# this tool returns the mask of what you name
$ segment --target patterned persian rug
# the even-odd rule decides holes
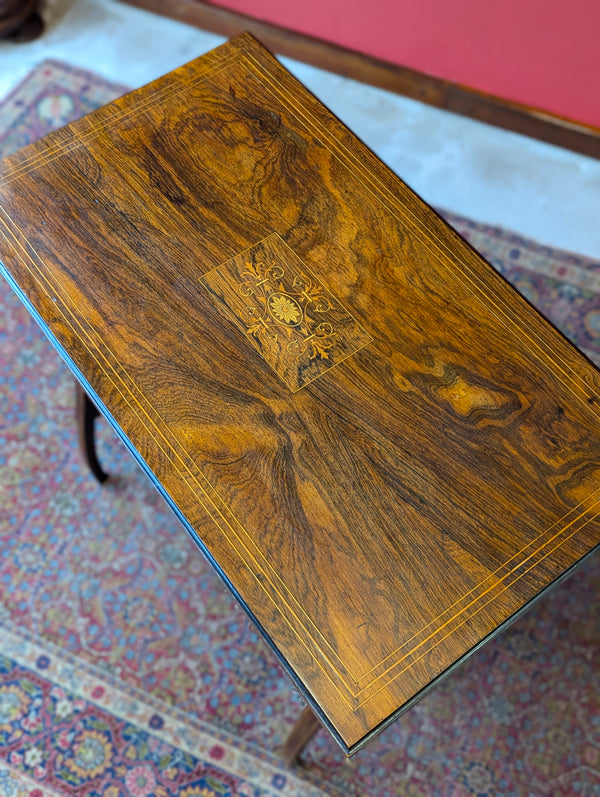
[[[466,664],[352,759],[347,760],[324,731],[307,748],[302,766],[290,773],[280,766],[277,752],[301,709],[301,702],[273,657],[129,455],[104,423],[99,428],[101,461],[113,477],[101,488],[80,464],[73,418],[74,386],[66,368],[2,280],[0,289],[0,793],[3,797],[61,795],[88,797],[256,797],[264,795],[369,797],[499,795],[600,795],[600,559],[592,558],[509,629],[470,658]],[[596,363],[600,364],[600,263],[545,247],[503,230],[448,215],[449,221]],[[0,154],[6,154],[109,99],[125,89],[58,62],[43,62],[0,106]]]

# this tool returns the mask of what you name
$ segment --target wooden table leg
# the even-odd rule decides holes
[[[286,766],[291,766],[297,763],[301,752],[321,727],[321,723],[310,707],[307,706],[302,712],[286,740],[284,744],[282,756]]]
[[[80,450],[84,460],[99,483],[103,483],[107,480],[108,474],[103,471],[98,460],[95,447],[94,432],[94,419],[99,416],[99,412],[96,407],[80,384],[76,382],[76,416]]]

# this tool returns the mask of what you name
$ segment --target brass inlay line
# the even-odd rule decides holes
[[[227,54],[215,63],[215,67],[208,66],[205,71],[188,78],[181,78],[178,84],[170,83],[148,98],[142,98],[125,109],[98,123],[87,130],[82,134],[77,133],[72,127],[68,127],[76,138],[71,141],[65,142],[43,153],[38,152],[13,167],[9,166],[5,177],[0,174],[0,187],[4,186],[46,164],[84,145],[99,133],[109,131],[120,123],[136,114],[140,115],[147,109],[158,105],[158,100],[168,97],[177,96],[191,86],[199,84],[218,73],[237,61],[235,54]],[[131,92],[92,113],[97,113],[107,108],[112,110],[117,102],[127,96],[142,91],[144,87]]]
[[[173,434],[158,411],[147,400],[127,371],[104,342],[100,341],[106,352],[102,353],[100,347],[91,338],[82,321],[86,322],[90,330],[97,336],[97,332],[88,320],[83,318],[67,308],[64,298],[59,302],[53,302],[54,306],[62,315],[66,323],[108,380],[130,409],[160,450],[173,465],[177,472],[184,480],[188,488],[223,534],[244,565],[250,560],[256,565],[255,569],[262,574],[269,585],[282,601],[276,603],[260,579],[256,579],[276,610],[281,613],[281,603],[286,606],[300,628],[305,631],[306,638],[302,638],[293,623],[282,614],[289,627],[305,649],[314,660],[314,655],[307,643],[307,637],[330,665],[331,672],[336,674],[347,692],[351,694],[350,688],[338,673],[337,669],[296,614],[268,575],[265,569],[261,567],[251,553],[245,558],[210,510],[211,505],[244,550],[248,550],[224,513],[232,517],[266,566],[277,579],[277,575],[254,541],[232,512],[226,505],[206,477],[197,467],[186,450],[184,458],[168,440],[165,432],[160,430],[157,424],[118,373],[119,368],[133,387],[145,401],[167,431],[182,448],[182,444]],[[12,248],[16,255],[38,284],[45,295],[52,299],[54,294],[61,294],[62,290],[60,283],[53,285],[49,277],[44,275],[37,267],[29,254],[24,250],[25,259],[18,250],[23,248],[14,235],[15,243],[11,244],[4,232],[0,229],[0,234]],[[279,579],[284,590],[296,604],[307,620],[328,647],[331,647],[283,582]],[[224,508],[219,508],[198,480],[198,474],[206,482]],[[139,413],[111,376],[107,368],[111,369],[114,375],[121,383],[140,410]],[[140,412],[162,437],[167,445],[166,450],[152,432]],[[43,280],[48,283],[49,290],[41,283],[29,266],[28,260],[30,260]],[[208,507],[188,481],[185,471],[200,490],[208,504]],[[26,238],[22,236],[28,245],[45,268],[50,272],[43,260]],[[170,456],[169,451],[182,463],[184,470],[179,469]],[[18,229],[4,208],[0,207],[0,212],[5,214],[14,227]],[[330,680],[339,693],[339,687],[329,674]],[[77,333],[76,326],[81,329],[83,336]],[[98,355],[106,362],[106,368],[99,359]],[[318,660],[317,665],[325,672]],[[67,301],[71,302],[70,297],[66,294]],[[343,666],[339,656],[333,652]],[[348,699],[340,693],[346,703]],[[89,338],[90,344],[86,342],[85,338]],[[115,361],[112,366],[109,359]],[[8,232],[9,227],[4,223]]]
[[[570,534],[530,567],[527,571],[515,579],[509,584],[505,585],[502,590],[476,609],[472,614],[465,618],[411,662],[403,669],[398,672],[394,672],[396,665],[394,665],[371,682],[369,687],[386,674],[394,673],[390,679],[381,685],[377,689],[356,705],[357,709],[366,704],[391,683],[412,667],[415,663],[423,658],[457,630],[468,622],[477,614],[490,604],[498,597],[509,589],[521,578],[526,575],[537,566],[546,558],[579,532],[587,523],[591,522],[600,516],[600,511],[593,516],[588,518],[585,523]],[[445,627],[440,626],[440,631]],[[367,691],[365,687],[362,691]]]
[[[297,616],[293,609],[280,593],[274,583],[270,580],[267,572],[262,568],[243,542],[236,531],[226,519],[222,511],[213,501],[210,496],[201,485],[197,476],[193,473],[187,460],[191,460],[188,453],[184,447],[185,457],[179,455],[171,442],[170,444],[164,432],[161,432],[155,421],[151,417],[130,389],[119,375],[117,370],[115,370],[115,366],[110,364],[106,354],[102,354],[98,344],[94,343],[89,335],[86,331],[82,323],[86,319],[77,320],[77,314],[67,310],[67,306],[62,300],[60,304],[64,306],[64,310],[62,306],[58,308],[66,322],[73,332],[88,351],[93,359],[109,381],[121,396],[129,408],[135,415],[151,437],[155,442],[159,450],[166,454],[168,458],[176,468],[178,473],[183,477],[188,488],[204,508],[209,516],[221,529],[229,543],[239,556],[240,552],[234,543],[232,538],[229,537],[219,522],[218,518],[215,518],[206,505],[206,501],[217,512],[217,516],[229,527],[234,537],[238,542],[243,550],[248,554],[248,558],[256,564],[256,569],[262,572],[269,581],[269,584],[275,593],[277,593],[290,613],[295,619],[299,627],[304,629],[308,638],[309,638],[317,650],[320,650],[324,659],[328,662],[332,672],[328,673],[329,678],[338,692],[343,697],[336,684],[334,679],[332,679],[332,674],[335,673],[350,695],[356,697],[365,691],[366,687],[360,690],[354,695],[351,689],[346,683],[326,654],[321,649],[319,645]],[[476,296],[483,295],[486,300],[486,306],[493,305],[500,315],[495,314],[499,322],[506,326],[506,321],[510,322],[511,326],[511,330],[515,327],[520,334],[524,336],[525,339],[530,341],[535,350],[538,349],[544,357],[543,361],[538,353],[538,357],[546,367],[548,367],[547,360],[551,363],[563,373],[568,381],[561,379],[558,373],[554,372],[555,378],[556,376],[566,389],[570,391],[573,395],[581,400],[581,397],[573,388],[576,384],[572,374],[564,372],[564,359],[557,354],[553,349],[548,349],[526,333],[523,329],[507,311],[510,307],[503,301],[499,303],[494,303],[492,299],[481,286],[483,283],[477,274],[463,262],[462,265],[469,270],[469,274],[459,268],[457,263],[452,260],[449,255],[449,251],[444,243],[440,241],[436,238],[432,238],[428,233],[418,222],[410,210],[400,202],[398,198],[393,195],[389,191],[381,182],[381,181],[370,172],[361,168],[360,164],[348,149],[338,142],[333,139],[335,148],[337,149],[340,155],[336,155],[337,154],[328,148],[331,154],[339,159],[343,162],[343,158],[339,157],[344,154],[348,161],[355,161],[354,169],[365,177],[369,183],[359,180],[364,187],[380,201],[378,193],[383,195],[388,194],[391,199],[391,204],[401,208],[410,219],[413,226],[421,232],[422,236],[432,244],[433,250],[437,255],[439,260],[445,267],[449,267],[448,264],[453,267],[452,270],[462,275],[466,281],[464,283],[466,287],[469,287]],[[488,582],[497,573],[499,574],[501,570],[508,566],[510,562],[515,560],[518,555],[526,551],[535,543],[541,540],[542,537],[550,532],[556,525],[581,506],[599,491],[596,490],[587,497],[569,512],[564,515],[562,519],[553,524],[550,528],[542,532],[532,541],[520,551],[514,555],[505,563],[495,571],[484,579],[480,584],[473,588],[442,613],[439,618],[451,611],[453,607],[457,605],[470,595],[474,595],[475,591]],[[280,89],[276,84],[271,81],[258,62],[253,63],[254,59],[250,60],[252,57],[245,53],[241,53],[246,61],[250,63],[255,68],[272,86],[270,90],[272,94],[278,93],[282,97],[287,98],[287,106],[289,110],[293,108],[305,118],[307,124],[311,124],[310,118],[289,100],[289,95]],[[130,384],[144,399],[154,414],[161,422],[163,426],[174,439],[180,447],[182,445],[173,434],[164,420],[153,406],[145,398],[122,364],[118,362],[114,354],[102,340],[101,342],[106,350],[110,359],[114,360],[125,376],[129,380]],[[160,434],[167,446],[166,450],[152,433],[146,422],[141,417],[124,393],[119,388],[117,384],[112,378],[110,373],[97,357],[100,356],[106,361],[106,365],[113,373],[116,378],[120,381],[127,392],[151,425]],[[537,553],[542,552],[568,528],[573,525],[576,521],[588,514],[593,509],[597,502],[596,502],[577,518],[572,521],[559,532],[546,542],[541,545],[537,550],[532,552],[528,557],[529,560]],[[226,506],[215,489],[198,470],[198,472],[207,483],[218,499],[220,504],[224,506],[228,513],[240,526],[240,529],[248,540],[252,543],[253,548],[255,548],[260,556],[260,559],[264,561],[264,556],[256,546],[249,534]],[[33,158],[29,164],[26,161],[25,165],[30,165],[32,168],[16,173],[9,173],[8,183],[22,174],[32,171],[40,166],[45,164],[54,158],[39,156],[37,162]],[[129,108],[127,112],[115,117],[111,119],[111,127],[118,122],[135,111],[143,107],[152,107],[156,102],[156,97],[154,97],[145,102],[140,102],[134,107]],[[21,245],[17,243],[11,246],[23,264],[32,275],[33,277],[47,296],[53,295],[43,287],[33,272],[27,261],[29,259],[37,270],[34,262],[25,251],[26,258],[25,259],[16,251],[16,247]],[[473,606],[483,598],[485,594],[491,592],[493,586],[473,600],[469,606],[463,608],[457,613],[434,633],[428,639],[432,638],[436,635],[446,626],[450,623],[452,619],[457,619],[469,608]],[[188,83],[192,85],[200,80],[190,80],[186,82],[186,85],[179,87],[174,84],[167,85],[161,90],[160,94],[166,96],[173,95],[181,92],[186,88]],[[528,570],[518,576],[512,583],[515,583],[518,579],[538,566],[541,561],[548,556],[555,550],[559,548],[567,540],[563,540],[553,548],[545,553],[543,557],[531,565]],[[305,649],[312,655],[311,649],[306,643],[306,639],[302,638],[299,634],[293,623],[291,623],[289,618],[282,613],[282,615],[286,620],[287,624]],[[485,605],[496,598],[491,598],[488,602],[473,612],[451,631],[429,648],[428,650],[432,649],[458,628],[466,622],[478,612],[482,610]],[[85,138],[78,139],[75,146],[80,146],[93,137],[93,133],[97,132],[97,130],[106,130],[108,125],[102,124],[91,130],[87,131]],[[282,583],[284,590],[290,597],[293,601],[300,609],[303,615],[312,627],[315,627],[311,620],[294,597],[289,591],[287,587]],[[317,121],[313,119],[312,126],[321,132],[321,138],[329,138],[326,129]],[[276,603],[265,587],[259,579],[259,584],[267,596],[270,602],[281,612],[281,605]],[[204,500],[197,494],[190,484],[185,474],[187,472],[204,497]],[[212,65],[208,67],[207,72],[202,74],[201,78],[202,80],[212,75],[216,71],[221,71],[216,66],[211,69]],[[84,336],[88,338],[90,342],[89,347],[82,336],[77,334],[75,327],[68,316],[72,316],[74,322],[81,330]],[[71,150],[73,146],[64,145],[60,151],[58,148],[53,157],[60,157],[60,155]],[[371,681],[370,685],[373,684],[387,673],[391,672],[399,664],[397,663],[384,673],[381,674]],[[183,467],[183,471],[177,467],[168,452],[170,451]],[[41,264],[43,264],[48,273],[51,273],[38,253],[35,253]],[[566,539],[569,539],[580,531],[583,526],[581,526],[571,533]],[[586,392],[589,388],[586,382],[577,374],[578,379],[584,386],[585,384]],[[48,277],[44,277],[40,270],[40,276],[47,281],[50,288],[53,287]],[[97,331],[93,329],[91,324],[87,321],[90,330],[99,338]],[[35,251],[25,236],[23,236],[25,241],[32,251]],[[378,691],[386,687],[390,681],[388,681],[384,684],[380,684]],[[391,208],[387,206],[387,210],[391,212],[398,220],[402,220],[396,214],[392,212]],[[431,626],[434,620],[423,628],[419,634]],[[316,662],[326,675],[328,670],[323,669],[318,660]],[[588,518],[585,525],[598,516],[596,515],[592,518]],[[13,228],[17,229],[10,217],[6,214],[12,224]],[[324,640],[328,648],[332,649],[330,643]],[[59,283],[59,289],[52,292],[55,294],[61,292]],[[381,661],[385,663],[393,653]],[[393,680],[402,673],[396,673],[391,680]],[[586,402],[583,403],[590,409],[593,408]],[[371,672],[382,664],[380,664],[368,671]],[[510,587],[506,586],[499,594],[500,594]],[[515,571],[518,566],[522,566],[523,562],[513,568]],[[421,654],[420,658],[428,652],[429,651],[425,651]],[[563,364],[561,367],[558,363],[558,358]],[[502,577],[503,581],[511,572]],[[419,646],[419,647],[427,642],[425,639]],[[340,657],[333,651],[338,661]],[[227,61],[234,61],[234,58],[228,58]],[[552,358],[551,353],[554,353],[556,359]],[[494,586],[498,586],[502,582],[497,582]],[[344,702],[348,705],[350,705],[345,698]],[[262,82],[257,75],[256,79]],[[413,666],[414,662],[412,662],[409,667]],[[75,145],[73,141],[68,143]],[[364,678],[368,673],[360,677]],[[369,701],[373,695],[367,698]],[[344,164],[347,169],[348,164]],[[443,254],[443,259],[439,256]],[[408,643],[406,641],[402,647]],[[230,65],[227,62],[225,66]],[[242,555],[242,561],[245,561]],[[3,181],[5,185],[7,181]],[[578,389],[581,389],[578,384]],[[318,635],[322,638],[321,634]]]
[[[353,163],[355,175],[363,187],[390,212],[399,221],[403,221],[388,204],[383,203],[377,192],[387,197],[389,202],[402,210],[416,229],[432,246],[432,250],[442,265],[465,278],[463,283],[485,307],[492,305],[497,309],[493,316],[513,333],[520,333],[532,346],[532,350],[544,366],[554,365],[567,379],[563,379],[555,369],[553,374],[563,386],[589,410],[600,418],[600,411],[573,388],[583,391],[586,399],[591,387],[575,372],[577,379],[584,387],[576,384],[571,367],[566,373],[564,359],[557,355],[556,351],[547,347],[544,342],[532,338],[512,315],[514,311],[505,302],[499,303],[495,302],[479,276],[462,260],[461,265],[468,270],[468,274],[455,262],[445,244],[432,236],[407,206],[396,196],[390,192],[372,172],[365,169],[355,155],[337,139],[313,116],[296,104],[292,95],[271,77],[251,54],[244,52],[242,56],[251,68],[258,80],[275,98],[279,97],[282,103],[301,126],[312,127],[312,135],[316,130],[322,144],[330,154],[348,168],[342,156]],[[452,605],[459,603],[488,580],[489,576]],[[368,672],[378,667],[397,651],[394,651]],[[512,556],[502,567],[506,567],[516,556]],[[547,532],[542,532],[534,541],[538,540]],[[368,180],[358,178],[357,172]],[[327,146],[326,141],[332,144],[333,149]],[[505,321],[511,322],[509,327]],[[268,85],[260,78],[263,77]],[[531,546],[531,542],[524,550]]]
[[[416,230],[432,245],[432,249],[442,264],[455,273],[460,273],[468,282],[463,282],[486,308],[493,305],[501,315],[494,315],[508,329],[506,321],[511,322],[513,334],[515,329],[530,342],[534,350],[539,349],[537,356],[547,369],[549,364],[542,359],[541,354],[563,373],[570,382],[565,382],[556,371],[552,373],[592,412],[600,418],[600,409],[590,404],[570,386],[576,384],[571,369],[554,349],[549,349],[542,339],[533,339],[514,317],[514,310],[505,301],[495,302],[477,273],[462,260],[461,263],[468,273],[460,268],[454,255],[443,242],[432,236],[429,230],[423,226],[417,216],[370,171],[366,169],[352,152],[328,132],[326,128],[313,116],[295,103],[292,95],[271,78],[259,62],[249,53],[241,53],[259,83],[283,104],[302,126],[317,132],[325,149],[348,169],[354,172],[359,183],[399,221],[409,221]],[[576,371],[575,376],[584,387],[577,386],[587,397],[590,387]],[[401,210],[406,218],[399,216],[393,211],[391,205]],[[569,367],[570,374],[564,370]],[[364,179],[358,178],[359,173]],[[482,301],[481,295],[487,300]],[[390,204],[385,204],[384,199]]]
[[[263,569],[262,571],[272,588],[280,597],[291,613],[296,619],[300,627],[304,629],[316,648],[320,650],[325,660],[329,662],[331,669],[337,676],[346,689],[348,693],[352,698],[355,698],[369,687],[364,687],[356,692],[354,692],[344,679],[335,666],[321,648],[314,638],[299,619],[296,614],[282,596],[273,582],[269,580],[268,575]],[[235,537],[241,544],[244,549],[247,550],[246,546],[243,544],[238,535],[231,525],[223,515],[221,510],[217,507],[197,481],[197,479],[191,471],[185,461],[186,460],[181,460],[184,466],[197,485],[202,491],[208,501],[216,510],[226,524],[231,530]],[[502,566],[495,571],[483,580],[480,584],[473,588],[460,599],[456,601],[453,605],[443,612],[439,617],[441,617],[446,614],[455,606],[471,594],[473,594],[478,587],[482,586],[490,580],[494,575],[499,574],[502,569],[511,561],[515,559],[518,554],[516,554]],[[98,364],[109,380],[131,408],[133,410],[130,403],[119,389],[115,382],[111,378],[109,373],[107,373],[105,368],[100,363],[94,353],[94,350],[89,348],[81,336],[78,336],[80,340],[93,358]],[[268,565],[268,561],[264,559],[264,557],[248,533],[243,526],[235,516],[231,510],[224,505],[228,514],[232,516],[249,541],[265,563],[273,573],[272,568]],[[122,365],[114,356],[113,352],[102,342],[109,354],[115,361],[123,371],[129,381],[137,390],[144,399],[145,398],[131,377]],[[314,629],[314,625],[312,621],[308,616],[301,605],[297,601],[283,582],[281,584],[287,594],[289,594],[306,619]],[[164,448],[160,444],[147,425],[140,417],[138,413],[136,413],[138,419],[140,419],[142,424],[147,431],[149,435],[156,442],[159,449],[168,455]],[[543,536],[553,528],[561,521],[559,520],[552,525],[547,531],[541,533],[523,549],[523,551],[530,547]],[[166,430],[172,435],[172,433],[162,417],[152,405],[149,405],[154,413],[161,421]],[[594,495],[599,491],[597,490],[582,501],[568,513],[563,516],[563,520],[570,514],[571,514],[580,506],[593,495]],[[318,636],[320,636],[336,658],[338,659],[343,667],[343,663],[339,658],[339,657],[331,647],[330,643],[322,637],[322,633],[318,632]],[[296,629],[290,624],[288,619],[287,621],[296,636],[301,640],[304,647],[310,652],[310,648],[307,648],[306,641],[301,639]],[[207,483],[222,503],[223,503],[215,489],[201,472],[199,472],[202,477]],[[195,496],[196,498],[200,499],[200,503],[207,509],[206,505],[202,501],[189,484],[186,477],[186,482],[189,488]],[[75,330],[69,319],[62,310],[59,306],[59,308],[65,319],[75,333]],[[432,625],[433,620],[425,626],[421,631],[416,633],[411,639],[417,636]],[[237,549],[222,527],[221,526],[221,529],[232,546],[236,551]],[[153,425],[159,431],[155,424],[145,410],[142,410],[148,419]],[[469,607],[465,607],[451,619],[456,619]],[[128,391],[134,400],[138,405],[142,409],[140,402],[131,393],[131,391]],[[280,609],[280,606],[274,602],[272,596],[269,596],[271,603]],[[480,595],[471,602],[473,605],[483,597]],[[29,271],[31,272],[31,270],[26,262],[20,257],[21,260]],[[86,336],[89,337],[83,328],[81,322],[77,322]],[[180,460],[181,456],[176,453],[175,449],[171,446],[172,451]],[[36,255],[42,264],[44,262],[36,251]],[[252,555],[250,554],[249,558],[257,564],[258,564]],[[88,321],[88,324],[97,336],[97,333]],[[35,252],[35,250],[33,246],[27,242],[31,249]],[[184,473],[180,470],[177,471],[185,478]],[[163,432],[161,433],[166,443],[167,440]],[[58,284],[59,292],[61,292],[61,287],[59,282]],[[266,592],[263,584],[261,582],[261,588]],[[547,545],[553,540],[550,540],[543,545]],[[491,587],[485,592],[489,592],[494,587]],[[492,586],[496,586],[501,582],[497,582]],[[50,294],[44,289],[44,291],[48,296]],[[354,677],[353,679],[356,683],[358,679]],[[403,647],[408,643],[406,642],[400,647]],[[218,523],[213,516],[213,521]],[[373,684],[378,679],[379,678],[373,680]],[[207,513],[212,517],[210,511]],[[448,621],[444,624],[446,625],[451,621]],[[502,577],[502,579],[506,578],[506,575]],[[9,215],[2,209],[7,216]],[[188,459],[189,455],[185,452]],[[332,679],[332,682],[335,686],[335,683]],[[243,557],[241,561],[245,561]],[[509,571],[507,575],[511,575]],[[116,371],[114,376],[117,376]],[[192,465],[194,465],[193,460],[192,461]],[[390,657],[388,656],[384,661]],[[331,672],[329,676],[331,679]],[[100,353],[99,349],[96,350]],[[558,536],[557,534],[553,539]],[[515,570],[518,565],[514,568]]]
[[[508,578],[512,575],[537,554],[543,553],[551,543],[555,541],[580,520],[586,517],[594,508],[600,504],[600,498],[580,514],[560,529],[557,533],[515,566],[491,586],[481,593],[459,612],[444,622],[432,633],[413,648],[402,658],[393,663],[388,669],[376,676],[365,686],[358,690],[357,695],[365,691],[386,674],[392,671],[426,642],[432,639],[468,609],[475,606],[487,595],[491,593],[497,587],[503,585],[502,589],[488,600],[449,632],[443,638],[448,636],[479,612],[523,577],[529,573],[554,551],[584,528],[587,524],[600,515],[600,513],[588,518],[560,542],[533,562],[525,571],[508,583]],[[362,678],[366,677],[404,647],[405,642],[375,666],[365,673]],[[594,494],[597,494],[600,490],[596,490]],[[443,617],[444,612],[438,618]],[[425,626],[422,631],[429,627]],[[419,635],[415,634],[413,638]]]

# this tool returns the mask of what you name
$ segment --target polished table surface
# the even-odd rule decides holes
[[[263,633],[318,715],[344,748],[351,753],[592,551],[600,541],[600,378],[596,369],[430,209],[249,36],[243,36],[31,145],[2,163],[0,178],[0,257],[4,274]]]

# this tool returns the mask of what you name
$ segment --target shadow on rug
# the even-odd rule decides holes
[[[302,703],[267,648],[157,494],[106,425],[101,426],[99,449],[103,465],[114,477],[101,489],[79,462],[73,418],[74,396],[71,375],[3,281],[0,286],[0,735],[0,795],[76,794],[92,797],[204,797],[238,795],[332,795],[390,797],[401,795],[599,795],[600,791],[600,636],[598,625],[600,560],[595,557],[352,759],[347,760],[324,731],[307,748],[303,766],[292,774],[280,768],[276,753],[298,715]],[[449,221],[596,363],[600,363],[600,264],[544,247],[502,230],[448,215]],[[5,154],[107,101],[124,89],[89,73],[55,62],[44,62],[0,106],[0,153]]]

